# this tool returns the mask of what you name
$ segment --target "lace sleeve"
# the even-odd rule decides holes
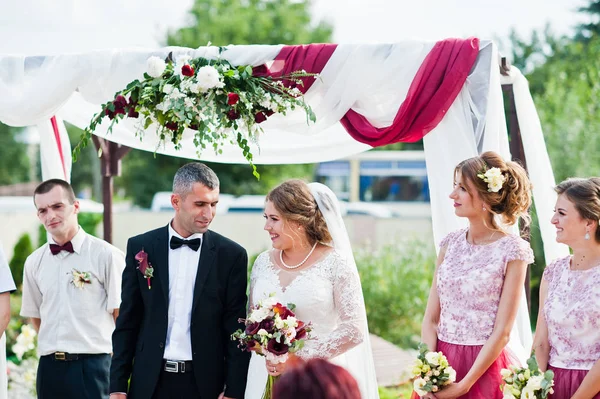
[[[333,292],[336,315],[331,315],[338,318],[338,327],[330,333],[321,335],[307,341],[303,349],[296,354],[303,359],[318,358],[330,359],[342,354],[363,342],[365,336],[363,326],[366,326],[364,303],[360,281],[355,267],[339,256],[337,256],[333,279]]]

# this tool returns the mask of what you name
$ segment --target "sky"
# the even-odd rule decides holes
[[[334,26],[334,43],[385,43],[413,39],[437,40],[449,37],[477,36],[483,39],[506,39],[512,26],[519,34],[528,36],[535,29],[543,29],[548,22],[554,31],[561,34],[570,34],[576,24],[585,19],[574,11],[579,6],[587,4],[585,0],[346,0],[313,0],[311,10],[315,19],[328,21]],[[134,47],[159,47],[163,44],[166,31],[182,26],[189,20],[187,12],[194,0],[0,0],[0,54],[42,55],[89,51],[97,49]]]

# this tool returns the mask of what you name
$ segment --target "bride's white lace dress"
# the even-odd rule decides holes
[[[283,270],[273,263],[272,256],[279,253],[275,249],[261,253],[256,260],[253,267],[250,281],[250,307],[273,292],[277,298],[283,304],[292,303],[296,305],[295,313],[299,320],[312,323],[313,329],[311,337],[296,355],[304,359],[319,357],[327,359],[348,369],[359,382],[363,398],[367,399],[378,398],[371,355],[350,356],[348,350],[354,348],[368,338],[363,299],[360,282],[354,265],[346,262],[340,254],[334,250],[324,254],[322,258],[304,270],[296,271]],[[245,396],[246,399],[261,399],[267,379],[267,374],[264,357],[252,353]],[[367,365],[368,372],[360,371]]]

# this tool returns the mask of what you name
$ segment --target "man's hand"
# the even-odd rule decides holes
[[[127,397],[127,395],[123,393],[111,393],[109,399],[126,399]]]

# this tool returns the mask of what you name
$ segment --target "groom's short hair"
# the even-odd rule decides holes
[[[199,183],[207,187],[212,190],[219,187],[219,179],[213,170],[204,164],[197,162],[193,162],[184,165],[180,168],[179,168],[174,177],[173,184],[173,193],[184,196],[192,191],[193,186],[195,183]]]

